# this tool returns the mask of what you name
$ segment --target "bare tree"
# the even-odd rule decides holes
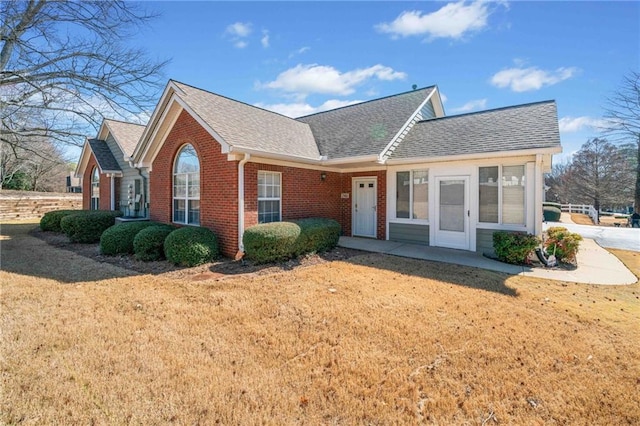
[[[124,42],[155,16],[142,9],[142,3],[110,1],[3,0],[0,4],[0,141],[38,153],[30,143],[46,139],[53,143],[81,145],[86,134],[95,132],[105,115],[130,121],[140,114],[151,110],[162,83],[160,79],[164,63],[149,59],[143,51],[128,47]]]
[[[640,212],[640,72],[635,71],[631,71],[624,77],[620,86],[617,90],[607,101],[604,115],[607,120],[607,133],[611,135],[616,142],[629,143],[636,147],[636,151],[634,193],[634,204],[636,211]]]
[[[47,192],[54,191],[62,192],[66,185],[66,177],[70,171],[69,163],[59,148],[49,141],[45,140],[36,141],[31,140],[28,151],[17,145],[10,145],[0,141],[0,189],[16,189]],[[36,151],[41,155],[34,155],[32,151]]]
[[[623,151],[605,139],[595,138],[586,142],[574,156],[566,177],[575,201],[592,203],[598,211],[604,206],[611,207],[617,205],[625,205],[632,197],[631,190],[631,175],[629,171],[629,162],[625,157]]]

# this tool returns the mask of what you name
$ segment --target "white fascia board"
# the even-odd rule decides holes
[[[108,120],[104,119],[103,119],[102,123],[99,129],[96,139],[101,140],[106,140],[107,136],[107,135],[110,131],[106,122]]]
[[[431,98],[435,92],[435,87],[425,99],[413,113],[405,123],[399,130],[378,156],[380,162],[385,162],[385,157],[389,151],[396,143],[402,134],[407,128],[415,119],[417,115]]]
[[[391,165],[398,165],[418,163],[427,163],[453,161],[475,160],[480,159],[497,158],[501,158],[532,155],[541,154],[554,154],[562,152],[562,147],[552,147],[554,148],[534,149],[524,150],[504,151],[470,154],[453,155],[449,156],[425,157],[418,157],[393,160],[387,160],[384,164]]]
[[[269,152],[258,150],[237,146],[229,146],[227,153],[249,154],[253,156],[273,159],[293,162],[298,163],[312,164],[319,165],[324,164],[320,157],[316,158],[312,158],[276,153]]]
[[[74,172],[74,176],[77,178],[82,178],[87,166],[89,158],[92,152],[89,145],[88,138],[85,138],[85,142],[83,145],[80,157],[78,163]]]
[[[435,94],[437,94],[437,96],[432,96],[432,103],[434,107],[434,111],[436,116],[436,118],[441,118],[446,116],[444,109],[444,107],[439,90],[437,84],[434,89]]]
[[[180,107],[176,110],[173,109],[173,102],[169,101],[165,107],[161,116],[155,126],[153,132],[149,135],[147,140],[141,139],[144,143],[145,147],[144,151],[136,159],[135,151],[133,157],[135,161],[135,167],[149,167],[155,158],[170,130],[175,123],[182,110],[182,106],[177,102],[175,103]],[[161,124],[169,121],[169,124],[160,135],[160,133],[163,128]],[[153,152],[149,151],[154,148]],[[160,139],[156,144],[159,137]]]
[[[324,160],[323,163],[327,165],[334,165],[347,164],[363,162],[378,162],[378,155],[374,154],[374,155],[359,156],[339,158],[330,160]]]
[[[160,117],[165,111],[172,94],[180,89],[171,81],[169,81],[147,124],[138,144],[133,153],[132,158],[134,162],[140,161],[146,149],[150,139],[150,134],[155,133],[155,128]]]

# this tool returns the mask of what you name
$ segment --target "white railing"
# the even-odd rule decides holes
[[[585,214],[589,216],[593,220],[594,224],[599,224],[598,213],[596,209],[595,209],[593,205],[573,204],[561,204],[561,212],[576,213]]]

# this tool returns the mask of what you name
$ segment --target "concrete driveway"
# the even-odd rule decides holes
[[[599,226],[585,225],[581,225],[570,223],[563,223],[549,222],[543,224],[543,230],[555,226],[561,226],[566,228],[571,232],[577,233],[583,237],[593,239],[602,247],[620,249],[640,252],[640,228],[622,228]]]

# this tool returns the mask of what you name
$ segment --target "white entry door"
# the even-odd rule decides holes
[[[368,178],[355,178],[353,181],[353,236],[376,237],[377,209],[377,183],[376,179]]]
[[[444,247],[467,250],[470,250],[470,238],[469,223],[470,219],[469,200],[469,176],[455,176],[453,177],[436,177],[436,214],[435,245]]]

